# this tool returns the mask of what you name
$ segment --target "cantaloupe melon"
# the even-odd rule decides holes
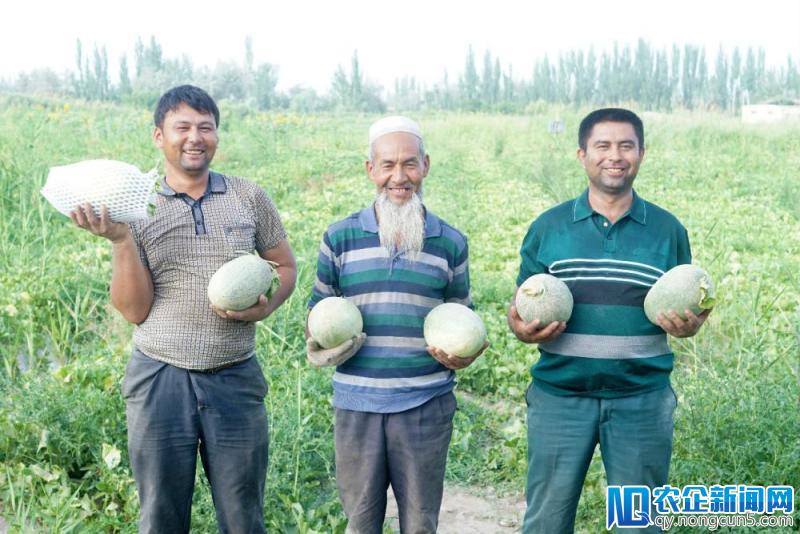
[[[541,273],[529,277],[519,288],[516,295],[515,303],[519,316],[526,322],[531,322],[537,319],[540,321],[540,326],[544,327],[554,321],[568,321],[571,316],[573,308],[573,296],[565,283],[554,276],[545,273]]]
[[[429,346],[440,349],[450,355],[464,358],[474,356],[484,345],[487,335],[485,325],[477,314],[466,306],[455,303],[445,303],[437,306],[428,313],[425,319],[423,328],[425,341]]]
[[[247,254],[225,263],[217,270],[211,278],[208,285],[208,298],[213,305],[224,310],[239,311],[250,307],[256,304],[260,295],[268,293],[275,277],[273,269],[269,262],[258,256],[251,254]]]
[[[700,314],[703,310],[713,307],[715,303],[715,289],[712,279],[706,271],[695,265],[685,264],[674,267],[661,276],[649,290],[644,301],[644,308],[646,316],[652,323],[657,324],[657,314],[674,310],[682,319],[686,319],[685,310],[689,309],[695,314]]]
[[[318,302],[312,309],[308,317],[308,329],[311,336],[319,345],[326,349],[336,347],[351,338],[361,333],[363,329],[363,320],[359,309],[350,301],[341,297],[327,297]]]

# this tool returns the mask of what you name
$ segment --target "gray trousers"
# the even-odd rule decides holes
[[[452,433],[452,422],[456,407],[455,395],[450,392],[432,399],[419,407],[404,412],[388,414],[363,412],[335,409],[335,424],[336,479],[340,497],[348,520],[347,532],[354,534],[380,534],[385,517],[388,485],[391,485],[397,501],[401,533],[406,534],[436,533],[443,491],[443,484],[448,448]]]
[[[135,349],[127,367],[122,389],[127,404],[128,446],[130,461],[140,501],[140,533],[176,534],[189,532],[198,450],[210,485],[220,532],[246,534],[265,532],[263,517],[263,502],[268,453],[267,413],[263,402],[267,391],[266,381],[255,357],[213,373],[193,372],[153,360]]]

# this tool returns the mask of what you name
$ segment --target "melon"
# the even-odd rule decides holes
[[[268,293],[276,277],[273,269],[269,262],[254,254],[248,254],[236,258],[222,265],[214,274],[209,281],[207,293],[211,303],[218,308],[225,310],[240,311],[250,307],[257,303],[260,295]]]
[[[485,325],[478,315],[468,307],[457,303],[445,303],[437,306],[430,311],[424,321],[424,337],[428,346],[440,349],[450,355],[465,358],[474,356],[485,344],[487,336]]]
[[[715,290],[713,282],[708,273],[697,265],[683,264],[672,268],[660,277],[647,293],[644,302],[644,308],[646,316],[652,323],[657,324],[657,314],[674,310],[682,319],[686,319],[685,310],[689,309],[695,314],[700,314],[703,310],[711,308],[715,305]]]
[[[96,216],[100,217],[101,205],[106,205],[111,220],[117,222],[131,222],[147,218],[158,181],[157,168],[145,174],[134,166],[124,162],[112,160],[86,160],[69,165],[52,167],[48,174],[47,180],[41,192],[48,202],[64,215],[69,216],[78,204],[90,203]]]
[[[527,323],[538,319],[542,327],[548,325],[554,321],[568,321],[571,316],[573,308],[573,296],[565,283],[554,276],[545,273],[541,273],[529,277],[519,288],[516,295],[515,304],[519,316]]]
[[[340,345],[349,339],[361,333],[363,329],[363,320],[359,309],[350,301],[341,297],[327,297],[318,302],[312,309],[308,317],[308,329],[312,339],[316,341],[320,346],[326,349],[332,348]]]

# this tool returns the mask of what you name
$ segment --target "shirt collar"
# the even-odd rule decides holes
[[[646,206],[644,200],[636,194],[635,189],[633,192],[633,199],[629,214],[631,218],[638,223],[642,225],[646,225]]]
[[[573,222],[577,222],[591,216],[593,212],[588,200],[588,187],[580,196],[575,199],[573,207]]]
[[[580,196],[575,199],[573,207],[573,222],[577,222],[591,216],[594,212],[589,203],[588,196],[588,187]],[[646,225],[646,206],[644,200],[633,190],[632,192],[633,198],[631,206],[627,213],[623,217],[628,216],[639,224]]]
[[[358,218],[362,229],[366,232],[374,233],[378,233],[378,224],[373,204],[360,211]],[[442,227],[439,218],[429,210],[425,208],[425,238],[437,237],[442,235]]]
[[[209,171],[209,178],[206,190],[203,196],[207,195],[209,192],[214,193],[224,193],[228,190],[223,175],[212,171]],[[177,196],[178,194],[167,184],[165,175],[160,178],[160,189],[158,193],[164,196]]]

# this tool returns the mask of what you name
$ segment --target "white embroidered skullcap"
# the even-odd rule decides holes
[[[422,140],[422,135],[420,127],[415,121],[403,116],[390,116],[378,120],[372,124],[369,130],[369,144],[371,145],[375,140],[384,135],[391,133],[400,132],[409,133]]]

